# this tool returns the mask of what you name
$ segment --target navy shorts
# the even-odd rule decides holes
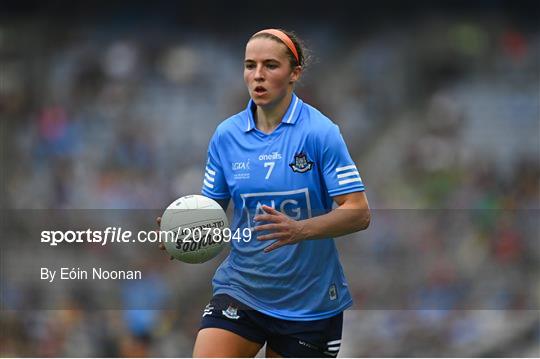
[[[237,334],[251,341],[262,344],[267,343],[268,347],[283,357],[336,357],[340,349],[342,330],[343,312],[330,318],[310,321],[292,321],[272,317],[252,309],[230,296],[223,294],[215,295],[203,311],[200,329],[207,328],[218,328],[227,330]]]

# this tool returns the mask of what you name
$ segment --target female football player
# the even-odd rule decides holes
[[[275,29],[258,31],[247,41],[244,63],[244,80],[251,98],[245,110],[220,123],[210,142],[202,194],[216,200],[226,209],[231,198],[235,209],[230,231],[252,228],[251,240],[231,240],[231,253],[218,268],[213,279],[213,297],[203,312],[201,325],[193,351],[194,357],[238,357],[255,356],[265,343],[267,357],[336,357],[340,348],[343,312],[352,303],[333,238],[368,228],[370,214],[362,180],[336,125],[319,111],[301,100],[293,91],[301,76],[305,63],[305,50],[297,37],[291,32]]]

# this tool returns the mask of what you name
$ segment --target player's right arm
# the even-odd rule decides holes
[[[220,156],[220,152],[219,137],[219,128],[211,138],[208,149],[207,159],[201,192],[201,194],[218,202],[225,211],[226,211],[230,198],[230,191],[226,180],[225,173]]]

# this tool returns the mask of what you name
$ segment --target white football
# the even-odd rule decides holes
[[[222,250],[226,242],[222,240],[222,231],[229,226],[228,220],[225,212],[216,201],[207,197],[200,195],[189,195],[177,199],[168,206],[164,212],[161,219],[161,228],[162,233],[166,231],[168,235],[167,239],[164,243],[167,252],[174,258],[187,263],[203,263],[217,256]]]

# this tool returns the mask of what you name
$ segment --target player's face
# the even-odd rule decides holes
[[[286,46],[283,44],[268,38],[256,38],[247,43],[246,48],[244,66],[244,79],[250,95],[257,106],[270,107],[277,104],[284,99],[286,95],[292,91],[294,83],[300,76],[301,68],[298,66],[293,69],[290,64]]]

